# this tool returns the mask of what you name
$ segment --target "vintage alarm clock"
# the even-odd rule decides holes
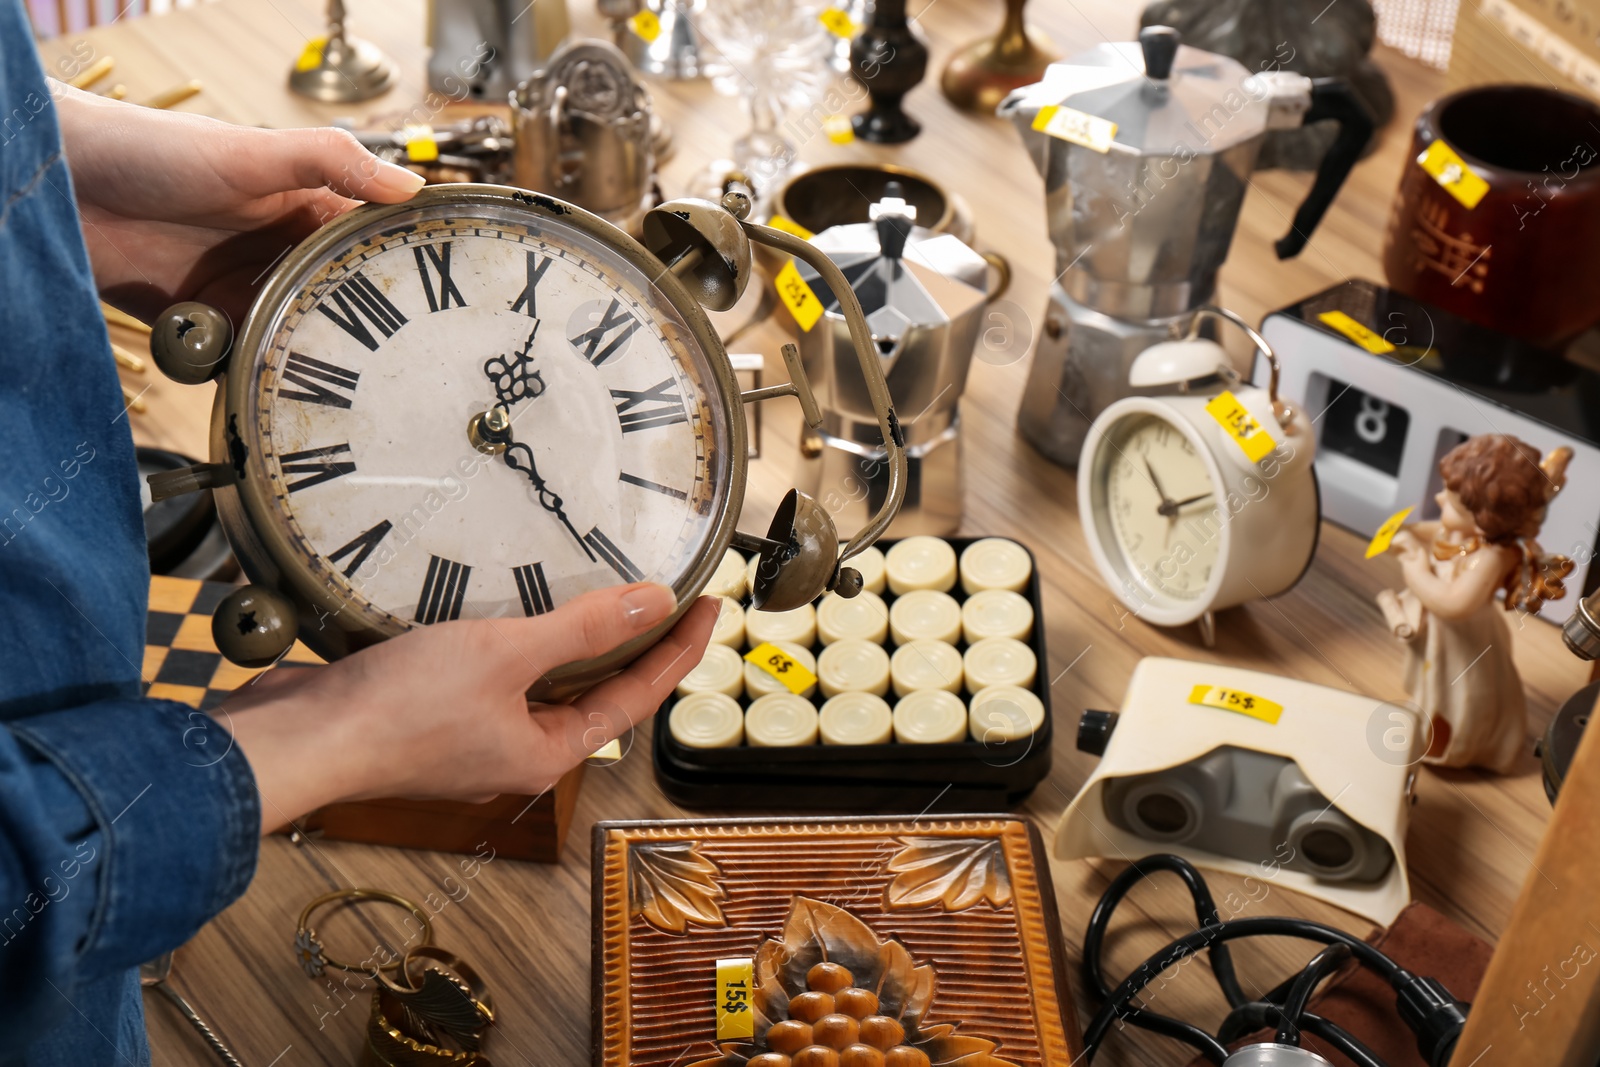
[[[1083,449],[1078,486],[1079,510],[1094,559],[1105,581],[1131,614],[1157,625],[1176,626],[1198,621],[1205,644],[1214,642],[1214,611],[1287,591],[1308,567],[1318,539],[1320,508],[1313,462],[1313,434],[1306,416],[1278,399],[1279,363],[1263,338],[1236,314],[1208,306],[1199,310],[1185,339],[1150,346],[1133,362],[1129,383],[1154,395],[1129,396],[1112,404],[1092,424]],[[1245,331],[1271,368],[1267,389],[1241,384],[1220,344],[1197,335],[1202,321],[1224,319]]]
[[[429,186],[405,204],[360,207],[317,231],[276,266],[237,334],[216,308],[188,302],[168,309],[152,331],[152,355],[169,377],[196,384],[221,376],[212,432],[212,462],[151,478],[153,497],[213,487],[226,533],[252,583],[229,596],[212,618],[218,648],[236,663],[265,666],[299,638],[325,658],[337,657],[418,626],[452,619],[538,615],[592,589],[644,579],[668,584],[686,609],[733,544],[761,554],[754,604],[776,612],[808,603],[829,589],[853,596],[861,580],[843,561],[873,542],[893,519],[904,493],[905,462],[896,420],[865,319],[834,264],[797,238],[747,222],[749,196],[735,189],[722,202],[670,201],[646,217],[643,245],[597,216],[547,196],[487,184]],[[732,307],[749,277],[752,239],[810,263],[850,303],[855,344],[888,451],[892,486],[873,518],[842,550],[828,513],[798,490],[785,497],[766,539],[735,533],[748,472],[743,403],[795,395],[813,426],[821,419],[793,346],[784,347],[792,382],[740,393],[728,356],[703,311]],[[570,693],[620,668],[660,637],[678,616],[599,660],[553,669],[539,685],[540,697]]]

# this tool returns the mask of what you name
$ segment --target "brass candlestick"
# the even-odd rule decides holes
[[[292,91],[315,100],[331,103],[353,103],[373,98],[387,91],[395,82],[397,75],[394,64],[374,45],[364,40],[347,36],[345,26],[345,6],[342,0],[330,0],[328,7],[328,34],[325,40],[315,40],[309,43],[289,74],[289,86]]]
[[[1007,0],[1005,21],[996,36],[975,41],[954,54],[941,75],[941,88],[945,96],[959,108],[992,113],[1011,90],[1040,81],[1046,67],[1061,56],[1043,34],[1028,29],[1022,15],[1027,0]]]

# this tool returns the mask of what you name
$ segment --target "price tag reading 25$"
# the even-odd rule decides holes
[[[1245,715],[1275,725],[1284,710],[1282,705],[1253,694],[1225,687],[1197,684],[1191,690],[1187,703],[1210,707]]]
[[[825,312],[820,301],[801,275],[794,261],[790,260],[779,272],[775,279],[775,285],[778,295],[803,331],[809,332]]]

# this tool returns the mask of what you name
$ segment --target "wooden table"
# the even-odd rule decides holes
[[[583,1064],[589,1057],[589,827],[596,819],[686,816],[659,792],[651,774],[647,724],[617,766],[589,770],[562,863],[550,867],[494,860],[466,879],[458,857],[330,843],[263,842],[258,876],[247,894],[178,953],[175,983],[251,1065],[350,1064],[358,1053],[369,996],[304,976],[290,949],[297,915],[306,900],[333,887],[367,884],[442,903],[437,940],[476,963],[497,993],[502,1019],[490,1049],[497,1064]],[[1133,666],[1147,654],[1215,659],[1390,698],[1402,697],[1399,650],[1382,625],[1372,594],[1400,580],[1393,561],[1363,562],[1361,538],[1327,527],[1313,569],[1291,595],[1225,613],[1214,652],[1201,649],[1192,630],[1160,631],[1121,615],[1086,554],[1071,474],[1044,461],[1017,437],[1013,424],[1027,366],[974,363],[965,402],[967,495],[963,533],[1008,535],[1031,545],[1040,561],[1057,727],[1054,770],[1021,810],[1049,829],[1094,764],[1073,749],[1074,719],[1083,707],[1116,708]],[[404,77],[386,97],[358,108],[314,105],[284,90],[287,66],[321,27],[316,0],[222,0],[169,15],[140,19],[41,45],[48,63],[68,55],[80,39],[118,61],[115,76],[136,100],[195,76],[206,91],[182,107],[239,123],[285,126],[322,124],[339,115],[403,112],[424,99],[421,0],[352,0],[350,25],[398,60]],[[1376,153],[1361,163],[1304,254],[1283,264],[1269,250],[1309,185],[1306,174],[1256,175],[1221,284],[1221,301],[1251,319],[1347,277],[1382,278],[1376,254],[1415,112],[1442,86],[1442,77],[1391,52],[1382,55],[1400,103]],[[1415,895],[1485,939],[1501,931],[1550,812],[1531,756],[1510,777],[1423,771],[1407,849]],[[1043,227],[1041,183],[1008,123],[955,113],[929,79],[909,100],[927,132],[903,149],[835,145],[820,136],[801,146],[804,160],[892,159],[934,173],[971,201],[980,245],[1004,251],[1016,269],[1011,299],[1038,324],[1054,260]],[[725,155],[739,121],[737,103],[698,84],[660,86],[656,101],[677,132],[677,153],[662,177],[669,196],[708,158]],[[1587,675],[1550,626],[1534,621],[1513,635],[1537,733]],[[139,440],[203,455],[210,392],[129,377],[151,409],[133,422]],[[1111,970],[1121,973],[1166,940],[1194,928],[1186,897],[1161,884],[1134,897],[1110,946]],[[1133,36],[1138,5],[1121,0],[1063,0],[1032,5],[1032,16],[1067,52]],[[752,466],[748,529],[764,529],[773,504],[790,484],[798,422],[780,409],[767,420],[766,457]],[[1000,4],[975,0],[931,0],[918,20],[932,42],[935,73],[957,44],[994,29]],[[1053,863],[1060,914],[1073,963],[1091,907],[1121,861]],[[167,1004],[149,1003],[156,1064],[209,1064],[206,1051]],[[1264,991],[1310,955],[1305,945],[1272,940],[1237,952],[1248,987]],[[1099,1063],[1174,1064],[1188,1060],[1186,1048],[1132,1030],[1111,1039]],[[1214,1024],[1224,1004],[1208,978],[1194,971],[1163,991],[1168,1009]],[[1367,922],[1286,890],[1275,890],[1244,914],[1307,916],[1365,933]],[[378,910],[323,925],[331,949],[359,957],[395,918]],[[592,3],[570,0],[579,32],[600,31]],[[782,376],[774,330],[757,338],[776,380]],[[1237,880],[1217,874],[1212,880],[1219,899]]]

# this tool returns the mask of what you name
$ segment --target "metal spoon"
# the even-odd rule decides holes
[[[227,1067],[244,1067],[241,1062],[180,994],[167,984],[173,965],[173,952],[167,952],[154,960],[140,965],[140,976],[141,986],[155,989],[173,1003]]]

